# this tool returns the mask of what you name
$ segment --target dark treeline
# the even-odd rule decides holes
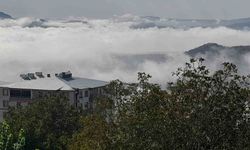
[[[150,75],[143,73],[138,73],[138,83],[131,84],[127,84],[117,80],[111,82],[106,88],[106,95],[96,98],[93,111],[89,112],[83,112],[69,105],[68,100],[64,98],[56,97],[37,101],[26,107],[15,108],[11,108],[8,113],[6,120],[1,126],[0,146],[4,147],[10,134],[12,142],[8,142],[8,149],[25,149],[29,150],[34,149],[47,150],[76,150],[145,149],[244,149],[250,149],[249,94],[249,77],[239,75],[236,66],[230,63],[224,63],[219,71],[211,72],[201,63],[205,60],[201,59],[191,59],[190,63],[186,63],[185,68],[179,68],[173,75],[177,77],[175,81],[168,84],[167,90],[162,90],[159,85],[150,83]]]

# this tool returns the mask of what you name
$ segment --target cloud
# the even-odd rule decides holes
[[[40,71],[53,73],[70,70],[77,76],[107,80],[119,79],[130,82],[136,80],[136,75],[138,71],[142,71],[152,74],[154,82],[164,83],[172,79],[171,73],[190,59],[183,52],[209,42],[218,43],[226,46],[243,45],[249,45],[250,31],[245,31],[235,30],[223,27],[215,28],[194,28],[185,30],[181,29],[163,28],[132,29],[130,27],[133,21],[117,21],[109,19],[105,20],[94,20],[83,18],[59,20],[40,20],[29,18],[22,18],[15,20],[0,20],[0,66],[1,70],[0,79],[3,80],[15,81],[21,73]],[[32,27],[30,26],[34,21],[42,23]],[[220,62],[220,57],[217,57],[216,62]]]

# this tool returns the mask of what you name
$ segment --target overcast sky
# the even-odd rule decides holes
[[[145,15],[178,18],[213,18],[228,19],[235,18],[250,17],[250,0],[0,0],[0,11],[6,12],[10,14],[14,17],[20,17],[27,16],[43,18],[59,18],[71,16],[83,16],[91,18],[109,18],[115,15],[132,14],[134,15],[147,16]]]

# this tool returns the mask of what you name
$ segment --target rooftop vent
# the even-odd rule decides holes
[[[43,73],[41,72],[35,72],[36,76],[40,78],[44,78]]]
[[[71,78],[72,78],[72,74],[69,70],[68,72],[63,72],[59,74],[59,77],[64,79]]]

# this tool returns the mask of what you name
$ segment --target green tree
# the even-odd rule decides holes
[[[69,146],[69,150],[93,150],[114,149],[114,141],[116,134],[115,135],[117,125],[116,118],[121,111],[123,102],[127,100],[126,96],[130,95],[128,89],[126,88],[124,83],[118,80],[114,80],[116,81],[111,81],[109,85],[105,89],[106,94],[96,98],[94,102],[94,107],[93,111],[85,116],[83,116],[81,120],[82,124],[82,129],[74,135]]]
[[[2,122],[0,126],[0,149],[3,150],[20,150],[24,149],[25,143],[25,139],[24,130],[22,129],[19,131],[18,136],[16,139],[13,134],[11,132],[10,127],[6,122]],[[14,142],[15,141],[17,142]]]
[[[117,126],[113,141],[115,141],[113,149],[159,149],[163,148],[162,145],[162,141],[165,141],[165,123],[164,119],[165,107],[164,108],[165,103],[165,99],[167,92],[161,89],[159,85],[149,83],[150,75],[143,73],[138,73],[138,83],[132,84],[128,87],[130,95],[128,96],[128,100],[124,101],[121,106],[120,110],[116,118],[115,124],[117,124]]]
[[[161,136],[159,125],[164,124],[160,118],[163,117],[161,105],[167,92],[160,89],[159,85],[152,84],[148,83],[150,76],[144,73],[139,73],[138,76],[139,83],[125,84],[118,80],[112,81],[106,89],[106,96],[99,97],[96,101],[96,106],[93,113],[84,120],[83,124],[83,128],[80,132],[76,134],[71,145],[71,149],[82,149],[80,150],[89,149],[152,149],[161,146],[156,142],[165,140]]]
[[[73,133],[79,129],[80,125],[79,121],[80,115],[79,111],[75,108],[71,106],[66,98],[57,97],[48,98],[43,100],[38,100],[27,106],[23,107],[15,108],[11,108],[6,119],[12,130],[15,132],[19,131],[20,129],[24,129],[26,132],[26,142],[25,149],[36,149],[34,148],[43,149],[66,149],[68,141],[72,137]]]
[[[105,119],[99,115],[90,115],[88,116],[87,116],[82,119],[82,123],[84,127],[78,132],[73,136],[71,143],[69,146],[69,149],[72,150],[98,150],[109,149],[110,145],[111,145],[110,141],[108,134],[111,128],[111,127]]]
[[[203,58],[197,60],[191,59],[190,63],[186,63],[185,68],[179,68],[175,74],[178,78],[176,82],[170,84],[167,108],[168,112],[168,117],[170,121],[169,125],[171,128],[170,136],[171,134],[173,142],[171,148],[206,149],[249,149],[248,141],[246,139],[249,128],[248,116],[249,116],[248,108],[249,100],[249,78],[244,76],[240,76],[235,65],[230,63],[223,63],[223,68],[212,73],[203,65]]]
[[[211,72],[203,64],[204,59],[191,59],[190,63],[186,63],[185,68],[179,68],[173,75],[177,77],[176,81],[169,83],[167,90],[162,90],[159,85],[149,83],[151,76],[144,73],[138,73],[138,83],[130,84],[125,84],[117,80],[112,82],[108,88],[109,94],[99,99],[99,102],[108,102],[108,105],[102,105],[101,109],[97,107],[96,111],[84,121],[83,128],[80,132],[75,134],[73,145],[82,149],[250,149],[249,139],[250,135],[249,112],[249,77],[239,75],[236,66],[230,63],[224,63],[221,69]]]
[[[71,150],[96,150],[111,149],[112,143],[112,136],[111,134],[113,130],[114,132],[115,126],[114,122],[115,118],[114,114],[115,110],[114,103],[113,99],[119,99],[122,94],[125,90],[121,90],[123,86],[122,87],[123,83],[118,80],[114,81],[113,80],[105,90],[107,94],[109,90],[113,94],[104,95],[100,96],[95,99],[94,107],[93,111],[85,115],[81,118],[82,127],[80,131],[75,133],[68,148]]]

